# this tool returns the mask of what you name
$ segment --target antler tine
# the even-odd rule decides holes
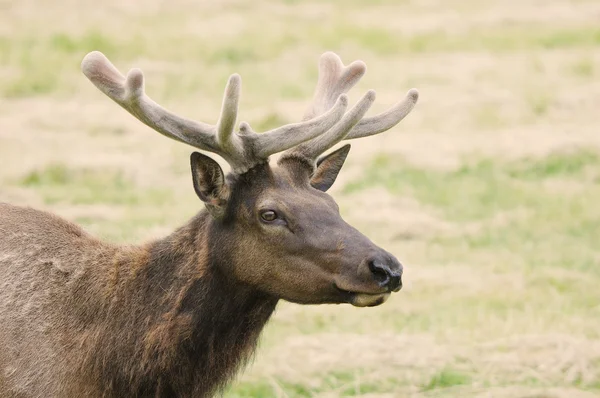
[[[138,69],[131,69],[125,78],[101,52],[93,51],[85,56],[81,65],[82,71],[95,86],[106,95],[146,125],[166,136],[205,150],[217,152],[218,148],[215,136],[215,129],[212,125],[187,119],[176,115],[157,104],[145,94],[143,73]]]
[[[328,131],[324,134],[297,146],[289,150],[286,154],[299,155],[310,160],[315,160],[322,153],[344,139],[348,133],[363,117],[375,101],[376,95],[375,90],[369,90],[357,103],[352,109],[345,114],[343,118]]]
[[[241,87],[241,77],[237,74],[232,74],[229,79],[225,91],[220,116],[216,126],[217,136],[218,143],[222,149],[228,152],[235,153],[243,152],[240,140],[236,140],[232,137],[239,138],[236,136],[232,136],[237,118],[238,109]]]
[[[345,138],[346,139],[353,139],[365,137],[378,134],[386,131],[393,127],[406,117],[411,111],[417,103],[419,95],[417,90],[413,88],[414,89],[409,90],[405,98],[388,110],[375,116],[363,119],[355,126]]]
[[[321,56],[319,64],[319,76],[314,96],[313,101],[305,113],[304,120],[312,118],[325,112],[331,108],[335,101],[340,95],[348,92],[362,77],[366,71],[366,65],[361,61],[355,61],[345,67],[338,55],[332,52],[326,52]]]

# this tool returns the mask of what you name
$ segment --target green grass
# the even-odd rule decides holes
[[[256,123],[252,123],[253,128],[260,132],[268,131],[269,130],[290,123],[290,122],[281,117],[279,114],[273,112],[268,114]]]
[[[595,196],[600,194],[600,187],[593,178],[589,182],[589,195],[581,196],[571,194],[568,189],[563,193],[554,193],[540,197],[539,185],[530,180],[548,180],[564,177],[574,177],[585,178],[584,171],[588,171],[595,176],[600,172],[600,155],[596,152],[583,149],[553,153],[542,159],[529,158],[511,162],[504,162],[487,159],[467,162],[454,170],[440,171],[414,167],[405,162],[401,158],[382,155],[377,157],[366,170],[363,178],[346,185],[345,192],[350,193],[372,186],[382,186],[394,193],[414,196],[421,202],[440,209],[449,219],[463,221],[483,219],[498,212],[516,210],[523,208],[536,208],[540,202],[549,206],[554,210],[556,206],[572,206],[572,210],[583,205],[582,201],[593,201]]]
[[[600,44],[600,28],[588,26],[561,28],[553,28],[546,26],[539,26],[535,27],[518,25],[504,27],[494,27],[485,30],[452,32],[440,30],[408,35],[375,26],[362,27],[339,21],[337,23],[314,27],[308,31],[312,39],[333,48],[339,47],[342,42],[351,42],[358,46],[372,51],[379,55],[474,51],[511,52],[518,51],[547,50],[564,48],[593,47]]]
[[[47,204],[51,204],[61,202],[75,205],[96,204],[133,206],[142,203],[160,205],[167,203],[171,198],[169,192],[163,189],[148,188],[140,189],[133,180],[125,176],[121,171],[115,170],[80,169],[70,168],[62,164],[52,164],[40,169],[29,172],[19,181],[22,186],[34,189],[41,194]]]
[[[450,369],[443,369],[432,376],[428,383],[421,388],[426,391],[435,389],[451,387],[455,386],[468,384],[471,382],[471,378],[469,375]]]
[[[53,50],[62,54],[74,54],[78,55],[91,51],[88,49],[93,48],[105,53],[112,53],[118,50],[120,46],[116,40],[98,30],[86,31],[82,36],[74,36],[63,33],[58,33],[51,36],[48,41],[48,46]],[[144,49],[138,47],[143,42],[139,36],[133,39],[128,38],[128,41],[135,43],[138,51]],[[134,47],[130,43],[128,46]]]
[[[283,396],[291,398],[309,398],[326,392],[337,391],[340,397],[353,397],[368,394],[392,392],[398,384],[399,380],[392,378],[387,378],[375,380],[371,380],[360,372],[349,372],[340,371],[317,375],[310,381],[309,385],[290,382],[282,378],[273,379],[269,382],[265,381],[243,382],[238,385],[231,388],[226,392],[225,397],[230,398],[269,398]]]
[[[586,177],[582,174],[587,168],[591,171],[600,171],[600,153],[596,151],[584,149],[567,151],[555,152],[543,158],[539,159],[526,158],[512,163],[508,166],[508,174],[512,177],[523,180],[542,180],[550,178],[562,177],[569,178],[579,178]]]
[[[273,385],[266,382],[259,382],[255,383],[242,383],[234,389],[225,395],[229,398],[252,398],[250,397],[263,398],[272,397],[276,396]]]
[[[121,241],[137,237],[149,228],[167,224],[177,218],[182,223],[186,216],[177,211],[177,207],[173,203],[174,193],[165,187],[150,187],[140,186],[134,179],[127,176],[123,171],[116,169],[102,169],[79,167],[71,167],[61,163],[53,163],[28,172],[19,179],[10,183],[36,193],[48,205],[57,205],[83,209],[98,205],[106,209],[102,214],[78,217],[74,220],[91,232],[114,241]],[[194,196],[190,190],[190,194],[178,200],[188,205],[193,202]],[[190,206],[188,217],[201,208],[198,203],[196,207]],[[117,220],[111,215],[122,213],[122,217]],[[140,214],[141,209],[147,209]]]
[[[30,35],[23,36],[5,37],[0,36],[0,47],[3,53],[0,57],[0,66],[11,66],[19,72],[10,79],[0,85],[0,92],[6,97],[24,97],[41,95],[61,91],[69,92],[74,89],[72,82],[65,76],[76,74],[83,55],[95,48],[108,54],[113,53],[119,48],[125,55],[131,50],[131,44],[121,45],[119,41],[96,30],[92,30],[80,36],[72,36],[61,33],[54,34],[47,37]]]
[[[551,266],[576,269],[597,273],[597,243],[600,239],[600,208],[594,204],[600,202],[600,185],[597,178],[600,173],[600,155],[594,151],[583,149],[552,153],[545,157],[536,159],[530,158],[509,162],[505,162],[488,159],[466,163],[457,169],[448,171],[429,170],[412,166],[395,157],[379,156],[367,169],[363,178],[349,184],[345,191],[349,193],[372,186],[382,186],[395,195],[413,197],[456,225],[466,225],[461,233],[454,236],[439,236],[436,240],[442,244],[467,248],[471,251],[508,250],[523,254],[522,262],[529,267]],[[580,185],[574,185],[568,181],[578,181]],[[473,224],[474,232],[466,227]]]

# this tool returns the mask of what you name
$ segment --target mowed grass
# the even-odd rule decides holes
[[[107,240],[133,242],[165,235],[202,208],[191,187],[188,158],[192,149],[151,132],[94,89],[78,70],[82,57],[91,50],[102,50],[123,73],[135,66],[144,69],[147,93],[158,102],[181,114],[214,123],[228,74],[240,72],[244,81],[240,116],[260,131],[298,120],[314,89],[318,54],[330,49],[341,54],[345,63],[360,57],[370,69],[351,99],[367,88],[376,88],[379,97],[372,113],[382,111],[413,85],[421,91],[420,103],[400,126],[382,136],[355,141],[349,159],[332,193],[347,220],[405,263],[405,288],[379,308],[359,309],[346,306],[299,306],[283,302],[265,331],[255,362],[224,392],[226,398],[259,397],[592,397],[600,395],[600,146],[597,111],[600,94],[600,29],[595,18],[600,9],[595,1],[552,0],[545,3],[465,0],[418,2],[384,0],[369,2],[229,1],[221,3],[172,1],[167,5],[151,1],[140,7],[110,0],[88,12],[91,2],[59,2],[51,7],[31,0],[3,8],[0,23],[0,200],[55,211]]]

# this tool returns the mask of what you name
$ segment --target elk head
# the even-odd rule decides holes
[[[345,67],[339,57],[331,52],[325,53],[320,59],[319,78],[314,99],[301,122],[280,127],[260,134],[243,121],[235,132],[241,81],[237,73],[231,76],[226,87],[220,116],[215,126],[178,117],[154,102],[145,94],[143,76],[140,70],[132,69],[125,78],[100,52],[91,52],[82,61],[83,72],[99,89],[141,121],[163,135],[220,156],[230,164],[232,171],[226,176],[216,161],[196,151],[190,156],[194,190],[212,217],[211,233],[217,237],[211,249],[219,254],[222,271],[236,280],[258,290],[289,301],[308,304],[325,303],[350,303],[356,306],[374,306],[383,303],[391,293],[401,289],[402,265],[394,256],[376,245],[342,219],[336,203],[326,192],[334,182],[350,149],[349,143],[326,156],[319,156],[342,140],[360,138],[384,132],[398,123],[412,110],[418,99],[417,90],[410,90],[405,99],[387,111],[373,117],[363,118],[375,99],[375,91],[368,91],[348,112],[346,92],[356,84],[366,71],[366,65],[358,60]],[[269,156],[283,151],[276,165],[269,165]]]

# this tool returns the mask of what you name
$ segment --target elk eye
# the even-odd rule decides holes
[[[266,210],[260,213],[261,217],[264,221],[271,222],[277,219],[277,213],[274,211],[270,210]]]

